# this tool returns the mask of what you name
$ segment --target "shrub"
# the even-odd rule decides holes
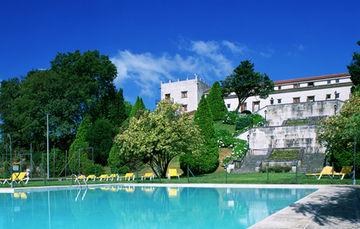
[[[269,159],[274,160],[298,160],[299,158],[299,150],[274,150],[269,157]]]
[[[251,116],[252,115],[240,115],[237,119],[236,121],[235,130],[237,130],[241,132],[243,132],[252,127],[253,125],[253,120]]]
[[[231,155],[224,158],[222,162],[224,166],[230,163],[231,161],[236,160],[241,158],[245,155],[248,150],[248,145],[247,141],[240,139],[238,139],[234,138],[234,145],[232,149],[232,153]]]
[[[235,140],[231,133],[228,131],[224,129],[217,129],[215,130],[215,134],[217,141],[218,147],[225,148],[232,148],[234,145]]]
[[[292,168],[290,167],[292,166],[285,166],[275,165],[277,166],[273,166],[266,168],[266,166],[262,166],[260,169],[260,172],[264,173],[268,171],[269,172],[279,173],[286,172],[290,172]]]
[[[235,128],[239,133],[244,132],[251,128],[262,126],[265,124],[265,120],[261,115],[257,114],[241,114],[243,115],[239,115],[236,120],[236,124]]]
[[[228,112],[225,116],[223,123],[231,125],[234,125],[235,124],[237,119],[239,115],[237,112],[233,111],[232,112]]]

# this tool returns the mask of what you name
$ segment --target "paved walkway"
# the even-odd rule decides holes
[[[347,228],[360,228],[360,187],[348,186],[326,186],[313,193],[290,206],[268,217],[251,227],[251,228],[264,229],[277,228],[275,229],[286,228],[336,228],[340,229]]]

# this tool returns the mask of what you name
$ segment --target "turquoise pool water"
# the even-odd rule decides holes
[[[13,194],[0,194],[0,228],[24,228],[28,229],[39,228],[97,228],[101,229],[110,228],[234,228],[246,228],[316,190],[313,189],[230,188],[174,188],[158,187],[111,186],[100,188],[55,190],[45,191],[20,192]]]

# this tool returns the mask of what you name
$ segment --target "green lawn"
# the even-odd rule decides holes
[[[318,180],[314,177],[308,177],[303,174],[298,174],[297,180],[295,173],[269,173],[268,175],[265,173],[232,174],[227,174],[224,172],[218,172],[210,174],[196,177],[189,177],[189,183],[220,183],[243,184],[351,184],[351,179],[347,178],[343,180],[336,178],[332,179],[328,177],[324,177],[320,180]],[[63,185],[68,185],[75,184],[70,180],[64,181],[53,180],[45,183],[44,181],[31,181],[26,185],[16,184],[15,187],[39,186],[50,185],[54,186]],[[179,179],[175,178],[170,180],[166,179],[156,179],[152,181],[145,181],[144,183],[188,183],[187,177],[183,177]],[[140,179],[130,182],[134,183],[142,183]],[[104,182],[88,182],[91,184],[106,183]],[[2,187],[9,187],[9,185],[3,185]],[[109,183],[117,183],[115,182],[106,182]],[[122,181],[121,183],[126,181]]]

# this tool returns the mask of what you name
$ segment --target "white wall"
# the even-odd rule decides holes
[[[260,97],[256,96],[249,97],[246,101],[247,109],[253,112],[257,112],[252,110],[252,105],[254,101],[260,101],[260,109],[268,105],[271,105],[270,101],[272,97],[274,101],[274,105],[279,104],[278,98],[282,100],[280,104],[286,104],[293,103],[293,97],[300,97],[300,102],[306,102],[308,96],[315,96],[315,101],[319,101],[326,100],[326,95],[330,93],[330,99],[335,99],[335,92],[339,93],[339,100],[343,101],[348,100],[351,92],[351,85],[347,86],[338,86],[334,85],[334,87],[328,88],[323,88],[319,89],[315,88],[308,90],[291,91],[282,93],[278,91],[270,95],[265,99],[261,99]],[[224,99],[226,105],[229,111],[234,111],[238,104],[238,100],[233,92],[230,96]],[[230,104],[230,109],[228,105],[228,104]]]
[[[170,94],[170,96],[173,102],[184,105],[185,103],[187,106],[187,111],[193,111],[197,109],[197,106],[205,90],[206,90],[210,87],[198,79],[196,77],[195,79],[191,79],[187,80],[164,83],[161,83],[161,100],[165,99],[165,94]],[[187,98],[182,98],[181,93],[183,91],[187,91]]]

